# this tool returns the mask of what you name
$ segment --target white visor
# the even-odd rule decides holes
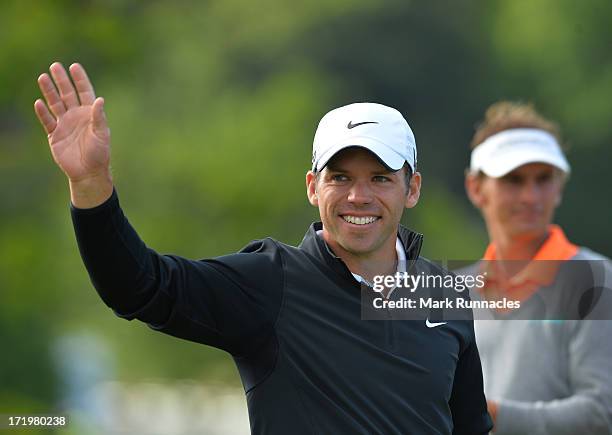
[[[503,176],[520,166],[531,163],[543,163],[551,165],[561,170],[567,175],[570,171],[570,166],[562,150],[554,136],[547,132],[539,129],[518,128],[506,130],[489,137],[472,151],[471,158],[470,171],[474,173],[481,171],[488,176],[496,178]]]

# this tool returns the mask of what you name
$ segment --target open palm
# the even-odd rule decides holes
[[[83,67],[78,64],[71,65],[70,72],[74,86],[62,65],[56,62],[50,66],[51,77],[46,73],[39,76],[38,83],[47,104],[40,99],[35,102],[35,111],[47,134],[52,155],[55,161],[70,180],[77,181],[91,177],[108,170],[110,159],[110,134],[103,108],[104,99],[95,97],[94,90]]]

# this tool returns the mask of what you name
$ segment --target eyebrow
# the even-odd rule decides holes
[[[556,174],[555,173],[554,169],[549,170],[547,169],[543,169],[532,175],[535,177],[549,176],[553,176]],[[512,171],[499,178],[508,178],[512,177],[525,178],[529,176],[529,174],[524,174],[524,173]]]
[[[371,174],[375,175],[382,174],[393,174],[399,172],[399,170],[396,171],[390,170],[381,165],[380,170],[371,171]],[[328,171],[335,172],[347,173],[351,171],[349,171],[339,166],[333,165],[327,165]]]

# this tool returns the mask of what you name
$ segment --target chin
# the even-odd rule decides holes
[[[548,224],[539,222],[522,222],[515,225],[514,226],[512,233],[517,236],[539,236],[544,233],[548,230]]]
[[[367,254],[371,252],[375,249],[374,244],[368,241],[364,240],[354,240],[354,238],[350,238],[353,240],[344,239],[341,245],[344,250],[352,254],[357,255],[362,255]]]
[[[352,242],[354,243],[347,243],[343,245],[343,247],[346,251],[356,255],[361,255],[366,254],[372,251],[371,245],[367,244],[356,243]]]

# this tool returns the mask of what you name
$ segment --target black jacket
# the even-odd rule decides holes
[[[105,303],[122,318],[142,320],[154,329],[178,337],[223,349],[232,355],[239,370],[246,393],[252,433],[260,434],[484,434],[492,428],[483,393],[481,366],[475,342],[472,321],[451,321],[442,327],[428,329],[423,321],[395,320],[362,320],[361,307],[363,290],[342,261],[334,256],[316,232],[321,224],[312,224],[299,247],[288,246],[272,239],[254,241],[240,252],[207,260],[194,261],[171,255],[160,255],[146,247],[123,214],[115,192],[107,202],[93,209],[71,209],[80,252],[94,285]],[[418,256],[423,237],[400,226],[398,234],[406,249],[407,259],[419,264],[427,261]]]

